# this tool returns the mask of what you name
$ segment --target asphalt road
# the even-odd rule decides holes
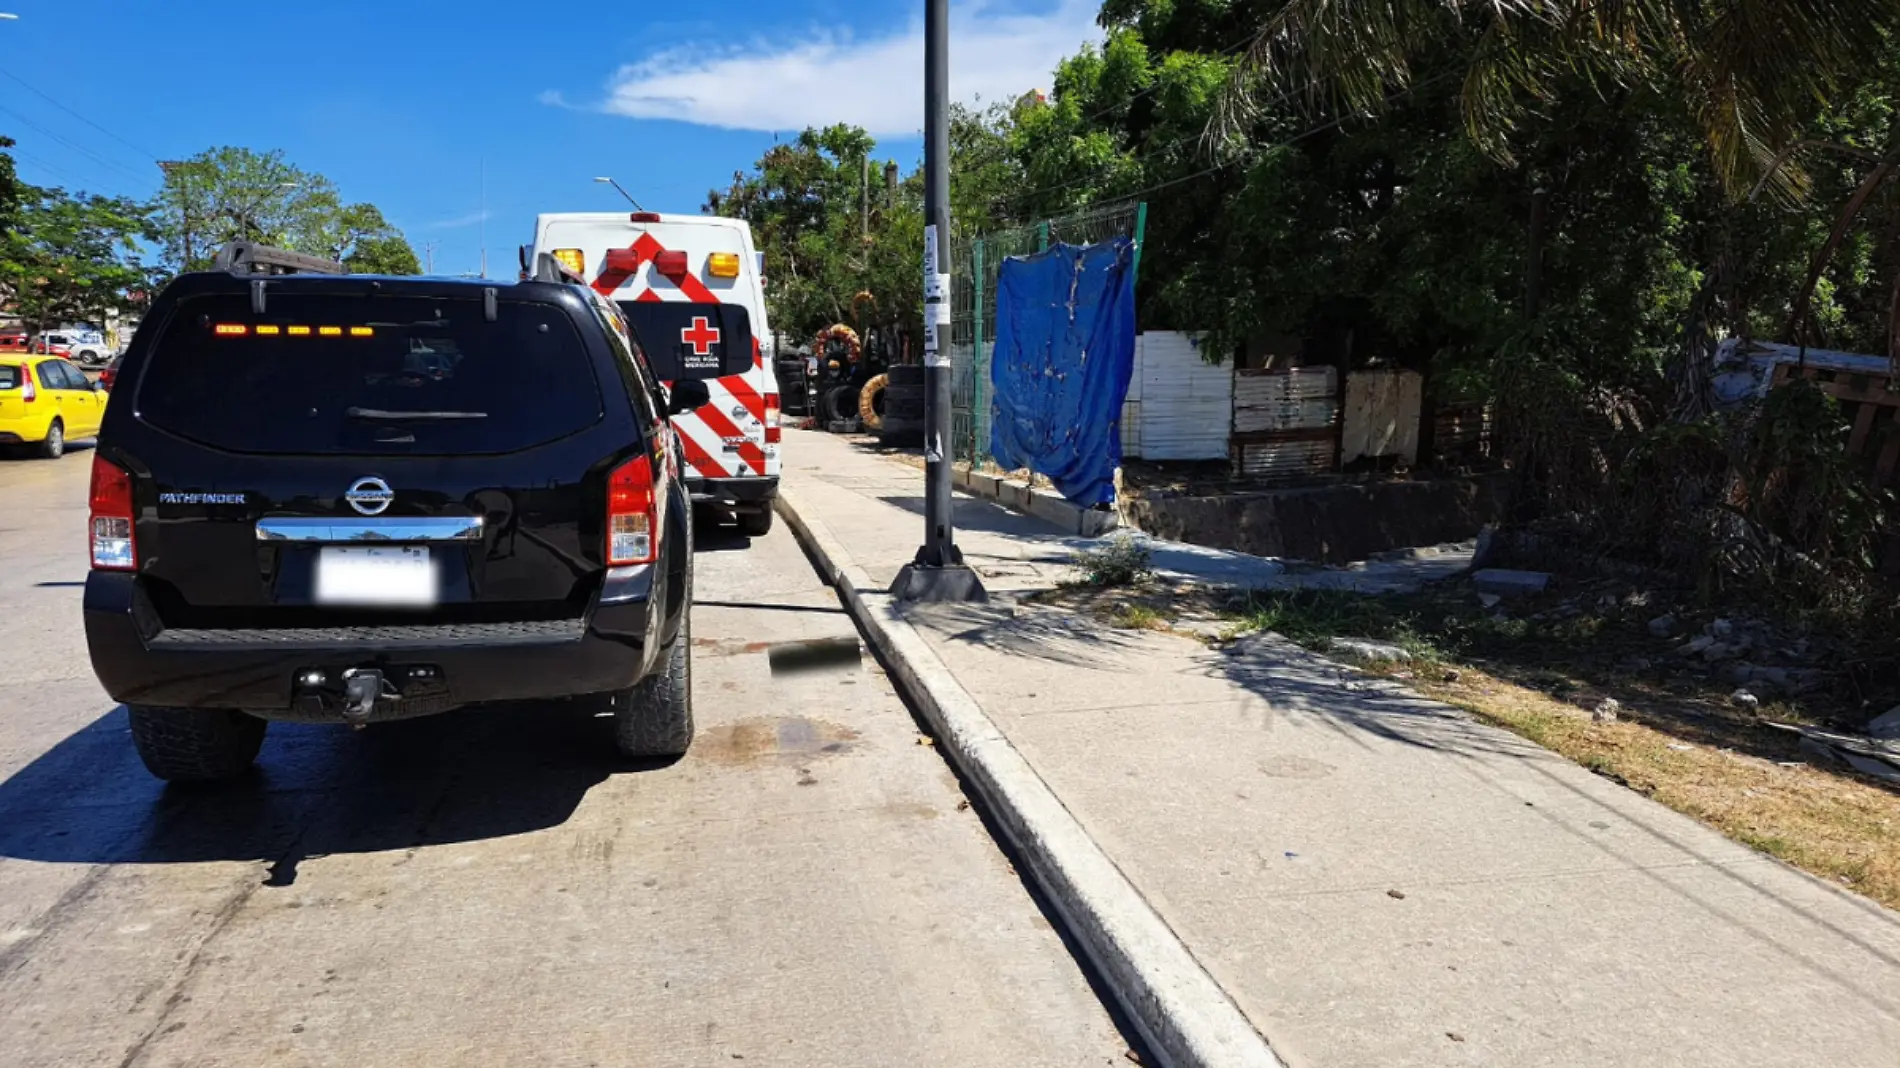
[[[369,729],[273,726],[254,780],[215,790],[162,789],[136,762],[124,721],[92,677],[79,621],[89,451],[51,462],[0,459],[0,1066],[641,1066],[754,1064],[808,1066],[1122,1066],[1127,1045],[1074,961],[873,663],[851,672],[773,679],[761,643],[852,632],[783,526],[764,539],[708,538],[698,559],[694,692],[701,734],[689,758],[667,768],[632,768],[613,758],[607,723],[569,705],[481,710]]]

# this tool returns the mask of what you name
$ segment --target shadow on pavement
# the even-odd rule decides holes
[[[353,731],[339,726],[273,724],[253,774],[230,784],[168,787],[147,775],[134,750],[123,708],[115,708],[0,783],[0,856],[57,863],[122,864],[263,860],[273,863],[269,885],[287,885],[301,860],[316,855],[378,852],[505,837],[557,826],[569,818],[589,789],[630,766],[613,749],[610,721],[578,702],[478,708]]]
[[[694,532],[694,548],[696,554],[728,552],[744,552],[751,547],[753,539],[741,532],[736,523],[730,520],[717,523],[705,520],[697,520]]]
[[[1817,935],[1854,948],[1872,969],[1900,965],[1887,934],[1897,920],[1873,902],[1844,894],[1828,899],[1846,904],[1832,909],[1786,893],[1775,868],[1738,862],[1737,851],[1687,833],[1681,817],[1642,802],[1586,788],[1564,768],[1565,761],[1524,738],[1484,726],[1454,708],[1418,695],[1404,686],[1322,659],[1277,636],[1261,634],[1181,655],[1152,645],[1182,640],[1119,630],[1065,609],[992,604],[909,609],[906,616],[944,641],[1103,673],[1098,676],[1064,677],[1064,686],[1112,695],[1116,674],[1163,672],[1220,679],[1253,696],[1279,716],[1293,716],[1333,732],[1363,752],[1366,760],[1391,762],[1390,744],[1450,759],[1404,765],[1415,774],[1469,776],[1497,795],[1491,814],[1520,811],[1605,859],[1606,871],[1631,872],[1693,908],[1743,933],[1780,963],[1808,974],[1875,1011],[1890,1013],[1900,1006],[1894,995],[1814,950]],[[1526,775],[1577,800],[1594,824],[1567,805],[1557,812],[1522,798]],[[1619,825],[1673,852],[1675,859],[1660,864],[1596,829]],[[1232,744],[1233,736],[1217,732],[1208,736],[1209,745]]]
[[[955,521],[957,528],[1054,541],[1078,541],[1045,521],[1022,514],[995,502],[958,495],[955,500]],[[880,501],[907,510],[921,517],[925,514],[925,500],[922,496],[894,495],[877,497]]]

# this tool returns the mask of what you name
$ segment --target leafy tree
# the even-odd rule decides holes
[[[10,292],[24,321],[39,330],[70,320],[91,320],[107,309],[129,307],[128,290],[148,286],[152,273],[137,259],[141,241],[153,238],[149,208],[130,199],[67,193],[63,190],[16,186],[20,198],[15,227],[8,230],[0,247],[0,282]]]
[[[159,196],[159,236],[168,264],[179,270],[205,269],[223,244],[240,238],[343,261],[363,258],[359,250],[369,244],[375,263],[398,268],[415,261],[413,250],[376,207],[368,203],[345,204],[329,179],[289,164],[280,150],[265,152],[228,146],[210,149],[187,160],[165,164],[165,184]],[[419,266],[390,273],[419,273]]]
[[[419,275],[423,270],[414,249],[400,235],[363,238],[358,241],[343,261],[352,273],[400,276]]]
[[[1420,59],[1452,51],[1459,54],[1460,108],[1470,135],[1497,159],[1514,159],[1517,145],[1544,125],[1531,117],[1566,94],[1662,85],[1688,112],[1719,178],[1736,195],[1756,184],[1781,152],[1799,140],[1821,105],[1843,101],[1842,91],[1879,69],[1900,22],[1900,6],[1885,0],[1486,0],[1289,0],[1271,5],[1235,5],[1254,34],[1239,63],[1219,124],[1229,133],[1246,137],[1253,108],[1264,93],[1300,97],[1355,113],[1377,109],[1398,88],[1415,83]],[[1143,0],[1110,0],[1109,13],[1171,21],[1210,14],[1211,3],[1149,5]],[[1772,175],[1789,191],[1800,190],[1799,172],[1784,167]]]
[[[864,187],[864,161],[873,159],[876,142],[862,130],[845,124],[806,130],[791,142],[775,145],[763,155],[751,172],[738,172],[727,190],[709,193],[706,211],[747,220],[766,259],[767,297],[775,328],[800,339],[838,321],[880,327],[896,336],[915,333],[921,326],[922,264],[921,175],[913,174],[900,184],[895,203],[888,203],[880,167],[872,165],[872,187]],[[860,198],[868,194],[873,207],[871,235],[864,234]]]
[[[369,273],[393,275],[416,275],[421,273],[421,265],[413,249],[400,231],[386,220],[378,208],[371,204],[359,203],[339,209],[332,215],[322,239],[324,253],[349,265],[353,273]]]

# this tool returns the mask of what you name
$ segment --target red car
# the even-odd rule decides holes
[[[100,372],[98,380],[102,388],[108,391],[112,388],[123,356],[115,356],[107,366]]]
[[[25,351],[28,347],[28,336],[24,331],[0,331],[0,351]]]

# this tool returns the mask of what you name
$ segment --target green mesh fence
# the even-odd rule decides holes
[[[1141,243],[1146,219],[1146,203],[1128,203],[1102,207],[1030,225],[952,242],[952,312],[950,345],[953,376],[952,433],[955,459],[973,464],[988,459],[991,409],[989,366],[995,336],[994,305],[999,265],[1008,257],[1029,255],[1057,243],[1088,245],[1126,235],[1136,243],[1135,264],[1139,268]]]

